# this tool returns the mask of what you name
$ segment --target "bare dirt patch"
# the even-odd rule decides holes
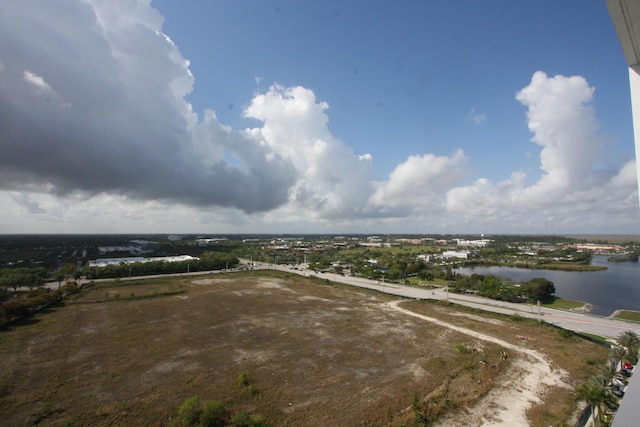
[[[0,332],[0,418],[8,425],[26,425],[39,418],[42,425],[166,425],[184,399],[197,394],[201,399],[223,401],[235,412],[245,411],[263,416],[269,425],[412,425],[416,418],[411,399],[444,394],[470,408],[506,377],[502,375],[519,356],[501,362],[502,345],[470,336],[393,309],[387,303],[393,300],[377,293],[300,278],[265,276],[259,277],[171,279],[150,284],[131,282],[116,285],[121,299],[95,302],[114,289],[96,289],[85,292],[77,300],[25,324]],[[404,307],[433,316],[444,316],[456,309],[421,303],[406,303]],[[468,322],[489,335],[487,328],[508,329],[504,326],[467,317],[449,316],[446,321]],[[249,376],[258,393],[249,395],[235,381],[239,372]],[[152,293],[180,288],[185,293],[141,299],[128,299],[124,296]],[[482,348],[482,352],[460,352],[461,348]],[[443,413],[460,411],[460,407],[448,407]],[[531,345],[512,338],[514,345]]]
[[[500,343],[514,354],[520,355],[505,376],[501,377],[489,393],[478,402],[457,413],[451,413],[441,419],[441,425],[528,426],[538,426],[573,424],[577,415],[575,400],[571,391],[596,372],[598,367],[606,360],[608,350],[574,336],[566,336],[554,327],[519,318],[515,321],[491,313],[473,314],[476,310],[464,308],[454,311],[449,310],[446,304],[413,301],[402,305],[418,314],[433,316],[441,322],[445,321],[454,327],[468,329],[469,334],[477,334],[479,330],[489,340]],[[522,336],[532,338],[523,341]]]

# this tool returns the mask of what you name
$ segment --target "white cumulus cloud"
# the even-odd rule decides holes
[[[541,179],[531,185],[525,185],[526,173],[517,171],[503,181],[496,183],[480,178],[470,185],[452,189],[447,195],[447,209],[450,213],[463,216],[469,221],[503,223],[505,227],[517,228],[518,223],[527,225],[528,221],[542,222],[544,218],[553,216],[558,226],[567,227],[585,227],[619,223],[631,224],[638,220],[633,213],[638,210],[635,167],[633,160],[606,169],[598,165],[606,140],[603,135],[598,134],[598,125],[592,103],[594,90],[582,76],[567,77],[559,75],[551,77],[539,71],[533,75],[530,84],[517,93],[516,97],[527,109],[528,126],[533,135],[532,141],[541,147],[540,156]]]
[[[477,112],[474,107],[472,108],[469,113],[468,117],[470,121],[477,125],[480,125],[486,122],[486,114]]]
[[[273,85],[250,99],[242,114],[260,124],[250,129],[234,129],[220,122],[214,110],[206,110],[200,118],[186,99],[196,82],[188,61],[162,28],[163,18],[148,0],[69,0],[62,3],[45,0],[0,2],[0,150],[0,228],[17,232],[62,231],[66,232],[179,231],[361,231],[394,225],[405,231],[521,231],[552,218],[557,227],[594,227],[611,222],[637,224],[638,199],[633,159],[603,166],[599,160],[608,140],[599,133],[593,101],[594,90],[582,76],[550,76],[536,71],[528,85],[517,93],[516,100],[524,106],[532,141],[515,141],[534,159],[538,148],[541,177],[530,185],[526,171],[515,171],[498,183],[479,176],[468,182],[474,161],[460,148],[452,147],[449,156],[423,152],[410,154],[386,178],[375,177],[373,155],[357,152],[329,131],[329,105],[307,87]],[[477,125],[485,122],[486,116],[472,108],[468,118]]]
[[[370,205],[387,212],[392,215],[400,215],[405,216],[420,210],[428,210],[432,212],[443,212],[446,193],[459,184],[466,174],[467,166],[467,159],[462,150],[457,150],[450,156],[436,156],[432,154],[418,155],[413,155],[394,169],[386,182],[378,183],[376,190],[370,198]]]
[[[247,130],[248,134],[265,141],[273,150],[291,161],[298,172],[299,177],[289,194],[289,208],[306,217],[325,219],[332,218],[353,218],[363,216],[366,202],[373,188],[372,158],[370,154],[355,154],[351,148],[332,135],[328,128],[327,103],[317,101],[312,91],[302,87],[285,88],[275,84],[266,93],[255,96],[245,111],[245,116],[263,121],[263,125],[259,128]]]
[[[176,45],[162,31],[163,18],[146,0],[99,1],[70,0],[63,5],[45,0],[33,0],[24,2],[6,2],[0,5],[0,25],[3,29],[0,52],[4,67],[0,76],[0,113],[3,117],[0,165],[0,189],[17,191],[34,190],[59,196],[79,194],[89,197],[104,193],[118,194],[132,200],[159,200],[196,206],[221,206],[252,212],[272,209],[287,202],[289,188],[296,182],[296,172],[291,163],[261,141],[224,127],[210,113],[200,121],[184,98],[192,90],[194,78]],[[221,152],[229,152],[240,164],[228,162]],[[39,96],[38,91],[53,96]]]

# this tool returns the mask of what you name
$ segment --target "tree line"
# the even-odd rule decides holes
[[[552,282],[544,278],[535,278],[525,282],[517,283],[502,279],[492,275],[473,274],[469,276],[463,275],[456,275],[452,291],[461,293],[472,291],[479,295],[493,299],[514,302],[522,302],[527,301],[534,302],[538,301],[545,302],[552,302],[555,297],[555,286]]]
[[[61,300],[64,296],[77,290],[76,280],[83,277],[89,280],[108,278],[116,278],[151,275],[217,270],[236,267],[239,263],[238,258],[228,253],[205,252],[200,258],[178,262],[156,261],[144,263],[123,263],[101,267],[85,267],[79,270],[76,265],[69,263],[51,272],[42,267],[33,268],[21,267],[0,269],[0,326],[28,316],[48,305]],[[54,290],[42,287],[48,280],[58,282],[58,289]],[[62,285],[63,281],[67,281],[66,285]]]
[[[124,263],[108,265],[103,267],[89,266],[84,267],[81,271],[81,276],[90,279],[115,278],[129,277],[164,274],[173,274],[191,272],[217,270],[236,267],[239,263],[238,257],[225,253],[206,252],[200,258],[183,261],[174,262],[162,261],[156,261],[132,263]]]

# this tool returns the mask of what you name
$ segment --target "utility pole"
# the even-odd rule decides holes
[[[537,301],[538,311],[538,321],[540,324],[541,320],[541,311],[540,300]]]

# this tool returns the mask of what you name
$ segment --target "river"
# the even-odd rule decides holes
[[[593,257],[592,265],[606,265],[607,270],[591,272],[577,272],[546,270],[539,270],[493,266],[487,267],[457,268],[456,273],[469,275],[474,273],[484,275],[488,274],[510,278],[517,281],[525,281],[539,277],[543,277],[553,282],[556,289],[555,295],[561,298],[586,302],[595,306],[590,314],[608,316],[618,309],[640,310],[640,262],[608,262],[606,257]]]

